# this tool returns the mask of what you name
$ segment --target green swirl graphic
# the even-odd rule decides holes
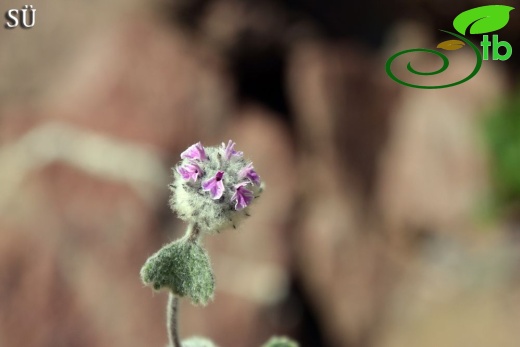
[[[412,52],[424,52],[436,55],[442,59],[443,63],[442,67],[435,71],[429,72],[423,72],[416,70],[412,67],[410,61],[407,65],[407,70],[414,74],[423,76],[434,75],[441,73],[447,69],[449,65],[449,61],[445,54],[431,49],[418,48],[401,51],[391,56],[387,61],[385,67],[387,74],[396,82],[409,87],[425,89],[435,89],[446,88],[462,84],[475,76],[481,68],[483,59],[480,51],[474,44],[463,36],[444,30],[440,30],[458,38],[463,41],[472,48],[475,53],[477,59],[475,68],[473,70],[467,77],[459,81],[448,84],[436,86],[427,86],[412,84],[399,79],[391,70],[391,64],[399,56]]]

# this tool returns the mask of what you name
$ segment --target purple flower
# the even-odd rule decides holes
[[[222,143],[221,148],[225,153],[225,157],[228,161],[232,156],[242,157],[243,153],[244,152],[234,150],[235,143],[230,140],[229,140],[227,145],[224,144],[226,143]]]
[[[180,157],[183,159],[187,158],[189,159],[206,160],[207,158],[204,148],[199,141],[198,143],[194,144],[187,149],[183,152],[182,152]]]
[[[247,166],[240,170],[238,175],[240,179],[246,178],[256,185],[260,185],[260,178],[259,176],[254,169],[252,163],[249,163]]]
[[[184,165],[176,168],[177,172],[181,175],[183,179],[188,181],[188,180],[192,179],[194,182],[197,181],[198,177],[202,175],[202,171],[198,165],[194,163],[189,163]]]
[[[231,198],[231,201],[236,200],[235,206],[235,210],[240,210],[246,207],[250,204],[253,199],[253,193],[249,190],[244,187],[249,183],[247,182],[243,182],[236,185],[235,186],[236,191],[235,192]]]
[[[213,199],[219,199],[223,194],[225,189],[223,181],[222,181],[224,173],[223,171],[218,171],[215,175],[215,176],[206,181],[202,183],[202,187],[204,191],[209,191],[212,198]]]

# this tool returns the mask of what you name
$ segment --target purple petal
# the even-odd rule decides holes
[[[203,160],[207,159],[207,157],[204,148],[199,141],[198,143],[194,144],[187,149],[183,152],[181,153],[181,157],[182,159],[186,158],[191,159]]]
[[[259,176],[254,169],[252,163],[249,163],[248,165],[239,171],[239,176],[242,180],[242,178],[246,178],[256,185],[260,185],[260,178]]]
[[[243,182],[236,185],[235,186],[236,190],[231,199],[231,201],[236,200],[235,206],[235,210],[240,210],[246,207],[250,204],[253,199],[253,193],[249,190],[244,187],[249,183],[247,182]]]
[[[220,149],[224,150],[225,156],[225,157],[228,161],[232,156],[242,157],[243,156],[243,152],[234,150],[235,143],[230,140],[229,140],[227,145],[226,146],[223,142]]]
[[[202,183],[202,187],[204,191],[209,191],[212,198],[213,199],[217,199],[221,198],[224,192],[225,188],[222,180],[223,178],[224,172],[222,171],[218,171],[215,175],[215,176]]]
[[[202,173],[202,171],[199,166],[193,163],[189,163],[179,167],[177,167],[177,172],[181,175],[183,179],[187,181],[191,179],[195,182]]]

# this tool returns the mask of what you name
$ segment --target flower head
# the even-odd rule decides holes
[[[207,158],[204,147],[202,146],[200,142],[194,144],[187,149],[181,153],[181,159],[186,159],[201,160],[206,160]]]
[[[172,192],[170,199],[170,206],[178,215],[182,219],[197,226],[201,231],[210,232],[216,232],[229,226],[236,226],[245,217],[249,215],[248,211],[250,206],[261,194],[263,189],[260,178],[254,169],[252,163],[244,158],[242,152],[234,150],[235,142],[231,141],[218,147],[203,147],[200,142],[191,146],[181,154],[182,161],[174,171],[174,182],[169,185]]]

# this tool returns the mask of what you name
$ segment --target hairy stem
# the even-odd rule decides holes
[[[188,235],[188,241],[194,243],[196,243],[198,240],[200,236],[200,230],[196,224],[190,224],[188,227],[187,233]]]
[[[178,315],[179,297],[170,292],[167,307],[167,327],[169,340],[170,344],[169,347],[182,347],[179,339],[178,330]],[[187,229],[185,236],[188,242],[197,243],[200,237],[200,230],[196,224],[190,224]]]
[[[182,347],[179,339],[178,330],[178,309],[179,299],[177,296],[170,292],[167,307],[167,325],[168,335],[170,344],[169,347]]]

